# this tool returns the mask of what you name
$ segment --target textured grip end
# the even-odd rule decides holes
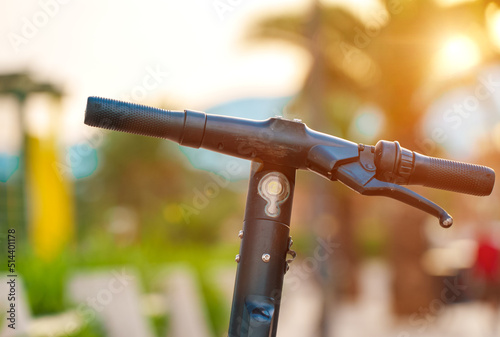
[[[425,186],[437,188],[480,196],[485,196],[491,194],[495,180],[495,171],[488,167],[425,156],[415,153],[415,166],[414,171],[410,180],[410,184],[421,184]]]
[[[122,131],[142,135],[170,139],[178,142],[181,137],[184,125],[184,112],[169,111],[121,101],[97,97],[88,97],[84,123],[87,125],[112,130]]]
[[[101,107],[101,100],[105,100],[103,98],[95,97],[88,97],[87,104],[85,112],[84,123],[87,125],[95,127],[104,127],[100,125],[103,124],[105,117],[101,115],[100,111]]]

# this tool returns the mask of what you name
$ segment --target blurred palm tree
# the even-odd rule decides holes
[[[162,246],[175,244],[184,245],[188,243],[205,244],[213,244],[224,234],[220,229],[226,219],[241,210],[235,191],[217,185],[212,175],[202,171],[192,169],[184,156],[178,149],[178,145],[159,139],[135,135],[116,133],[109,133],[101,149],[100,158],[101,164],[97,172],[88,178],[82,179],[77,182],[79,237],[85,238],[103,229],[114,235],[115,241],[121,245],[137,244]],[[212,191],[207,186],[218,188]]]
[[[419,141],[422,137],[419,125],[428,107],[443,91],[474,80],[474,68],[448,76],[440,76],[440,68],[447,64],[436,64],[436,55],[444,48],[444,43],[454,36],[467,36],[475,42],[482,56],[482,62],[486,63],[496,59],[497,54],[488,36],[486,17],[489,1],[459,2],[448,7],[432,0],[418,0],[382,1],[381,9],[375,9],[363,19],[342,7],[329,6],[316,0],[312,2],[312,11],[305,13],[287,14],[262,20],[250,34],[250,40],[259,41],[273,39],[288,41],[309,51],[312,57],[311,69],[295,104],[295,110],[303,111],[309,123],[323,131],[342,137],[348,137],[356,112],[362,104],[375,104],[385,113],[385,124],[384,137],[399,140],[402,145],[409,148],[424,150]],[[394,222],[391,227],[391,261],[394,268],[394,307],[397,314],[410,314],[429,304],[433,297],[431,280],[420,267],[419,259],[427,245],[421,226],[425,215],[406,206],[390,212]],[[341,239],[352,242],[353,208],[350,193],[345,195],[337,193],[335,200],[338,206],[335,215],[343,226]],[[347,249],[350,262],[356,264],[357,260],[355,249]],[[352,283],[355,275],[353,271],[349,278]],[[454,55],[458,59],[464,55]]]

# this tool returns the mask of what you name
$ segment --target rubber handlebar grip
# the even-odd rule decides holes
[[[460,162],[430,157],[414,152],[414,166],[408,184],[415,184],[452,191],[470,194],[480,196],[485,196],[491,194],[495,180],[495,172],[489,167]]]
[[[88,97],[84,123],[90,126],[148,136],[158,137],[180,142],[183,132],[186,112],[165,110],[142,105],[104,98],[96,97]]]

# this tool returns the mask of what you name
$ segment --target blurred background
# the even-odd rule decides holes
[[[500,1],[449,0],[271,0],[97,1],[47,0],[15,2],[0,0],[0,231],[2,270],[6,276],[7,229],[16,229],[17,313],[17,330],[8,329],[5,316],[0,324],[0,336],[224,336],[227,330],[234,277],[250,163],[200,150],[184,149],[168,141],[89,128],[82,123],[87,96],[102,96],[169,109],[190,109],[260,120],[278,115],[300,119],[311,128],[356,142],[374,144],[380,139],[394,140],[423,154],[486,165],[498,170],[500,161]],[[279,331],[280,336],[500,336],[500,216],[498,187],[486,198],[420,188],[413,189],[444,207],[456,220],[449,230],[440,228],[436,219],[393,200],[363,197],[308,172],[298,172],[291,232],[298,255],[286,277]],[[7,279],[1,279],[2,313],[6,311]]]

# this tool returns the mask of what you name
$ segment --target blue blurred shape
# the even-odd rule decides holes
[[[96,171],[98,164],[98,159],[96,150],[85,143],[75,144],[69,148],[69,156],[71,164],[71,170],[75,178],[78,179],[84,178],[89,176]]]
[[[213,107],[206,110],[207,113],[259,120],[264,120],[271,117],[282,116],[284,108],[292,99],[293,95],[288,97],[268,98],[248,98],[227,102]],[[181,151],[188,159],[192,165],[196,168],[212,172],[232,181],[249,178],[250,161],[237,158],[206,150],[200,149],[195,149],[181,146]]]
[[[14,173],[19,167],[19,157],[2,153],[0,153],[0,182],[7,182]]]

